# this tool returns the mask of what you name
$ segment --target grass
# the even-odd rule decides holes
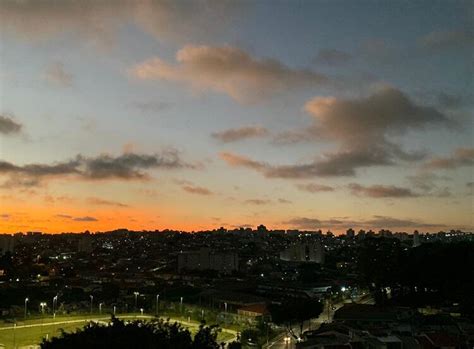
[[[85,325],[87,320],[92,318],[97,319],[109,319],[108,314],[98,315],[58,316],[54,320],[50,317],[33,319],[25,321],[17,321],[18,328],[14,329],[5,327],[12,327],[13,323],[6,323],[0,324],[0,344],[4,345],[6,349],[30,345],[36,345],[41,343],[42,339],[47,337],[51,338],[60,334],[60,328],[67,332],[72,332],[79,328],[81,328]],[[234,335],[224,330],[219,333],[218,340],[219,342],[232,339]],[[199,327],[199,323],[187,323],[182,325],[188,328],[192,334],[196,333]],[[126,316],[127,319],[134,318],[139,314],[131,314]],[[65,321],[78,321],[73,323],[59,324]],[[35,325],[32,327],[27,327],[21,328],[22,325]],[[55,325],[51,323],[56,322]]]

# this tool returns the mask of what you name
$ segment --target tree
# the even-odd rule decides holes
[[[172,323],[161,319],[147,322],[139,320],[131,322],[125,322],[114,317],[112,317],[111,323],[106,325],[95,323],[90,323],[83,328],[73,333],[67,333],[63,331],[59,337],[55,337],[49,340],[44,340],[41,344],[41,349],[56,349],[63,348],[74,349],[78,348],[103,349],[199,349],[217,349],[219,346],[216,341],[218,332],[217,326],[207,326],[201,325],[193,340],[190,332],[178,323]]]
[[[302,333],[304,321],[318,317],[323,310],[323,303],[315,299],[297,299],[293,300],[288,300],[278,304],[272,304],[270,307],[270,312],[272,317],[272,321],[278,324],[285,325],[288,331],[293,337],[297,338],[292,328],[292,324],[297,323],[300,325],[300,331]]]

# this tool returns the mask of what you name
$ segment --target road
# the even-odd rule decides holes
[[[304,323],[303,332],[310,330],[318,329],[322,323],[329,323],[333,321],[334,313],[345,304],[344,302],[332,303],[328,304],[326,301],[324,308],[324,311],[316,318]],[[265,347],[263,348],[272,349],[294,349],[296,342],[294,338],[290,336],[286,333],[282,333],[282,334],[278,336]],[[373,298],[368,294],[353,300],[354,303],[363,304],[374,304]],[[296,335],[300,334],[300,330],[299,326],[294,326],[293,330]]]

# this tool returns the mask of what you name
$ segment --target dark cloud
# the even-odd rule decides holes
[[[245,127],[229,129],[219,132],[212,133],[212,137],[220,141],[220,142],[227,143],[239,141],[244,139],[253,138],[258,138],[267,136],[269,132],[267,129],[260,126],[249,126]]]
[[[297,184],[296,186],[299,190],[308,192],[312,193],[323,192],[329,192],[334,191],[334,188],[330,186],[317,184],[315,183],[308,183],[306,184]]]
[[[87,202],[94,205],[108,206],[119,207],[129,207],[129,205],[114,201],[106,200],[99,198],[95,197],[91,197],[87,199]]]
[[[335,151],[323,153],[312,161],[303,164],[287,165],[272,165],[242,156],[230,153],[222,153],[221,158],[231,165],[250,168],[259,172],[270,178],[308,178],[318,176],[355,176],[357,168],[376,166],[395,165],[401,161],[408,162],[422,160],[426,155],[422,152],[407,152],[399,145],[388,139],[391,137],[401,135],[411,130],[418,130],[433,126],[441,126],[450,127],[454,124],[443,114],[434,108],[415,104],[410,98],[400,91],[391,87],[383,87],[368,97],[356,99],[339,99],[332,97],[316,97],[309,101],[305,106],[306,111],[313,117],[314,124],[302,133],[305,141],[310,137],[317,141],[323,140],[336,142],[340,147]]]
[[[336,66],[343,65],[348,63],[353,59],[352,55],[342,51],[334,49],[321,49],[318,53],[314,60],[314,62],[318,64],[322,64],[332,66]]]
[[[82,222],[95,222],[99,220],[93,217],[87,216],[83,216],[85,217],[79,217],[71,218],[75,221]]]
[[[280,198],[279,197],[278,202],[284,204],[288,204],[292,203],[292,201],[282,198]]]
[[[149,176],[146,170],[157,169],[173,169],[193,166],[185,163],[181,160],[176,150],[165,150],[160,154],[149,155],[145,154],[126,153],[118,156],[102,155],[95,157],[87,157],[79,155],[72,160],[50,164],[31,164],[20,166],[4,161],[0,161],[0,175],[10,176],[10,181],[17,177],[21,178],[26,181],[31,180],[33,184],[47,177],[59,177],[72,176],[81,179],[97,180],[108,179],[134,180],[147,179]]]
[[[56,217],[61,218],[67,219],[71,219],[74,218],[70,215],[62,214],[57,214]]]
[[[436,157],[427,162],[424,167],[428,169],[455,169],[460,167],[473,166],[474,164],[474,148],[457,148],[451,156],[447,157]]]
[[[354,195],[371,197],[372,198],[407,198],[420,196],[416,193],[414,193],[411,189],[394,186],[378,185],[364,186],[354,183],[350,183],[348,187]]]
[[[181,188],[185,191],[192,194],[205,195],[212,195],[213,193],[213,192],[206,188],[198,186],[190,185],[185,185]]]
[[[245,200],[246,205],[247,204],[256,205],[260,206],[261,205],[266,205],[270,203],[271,203],[271,201],[267,199],[247,199],[249,200]]]
[[[440,185],[441,182],[446,182],[451,181],[451,177],[443,176],[427,171],[421,171],[414,175],[407,176],[408,181],[421,193],[426,196],[445,197],[451,196],[451,193],[448,187],[444,185]]]
[[[474,188],[474,182],[467,182],[466,185],[466,187],[470,188]]]
[[[12,118],[12,117],[4,115],[0,115],[0,134],[7,135],[17,134],[21,132],[22,128],[22,124],[19,123]]]
[[[62,219],[66,219],[79,222],[95,222],[99,220],[95,218],[90,216],[83,216],[75,217],[70,215],[64,214],[58,214],[54,216]]]
[[[436,229],[445,227],[445,225],[441,224],[426,223],[415,220],[407,219],[402,219],[379,215],[375,215],[371,219],[358,221],[347,219],[349,218],[339,219],[335,219],[321,220],[316,218],[300,217],[296,217],[282,223],[291,228],[295,228],[313,230],[324,228],[331,229],[362,228],[360,229]]]

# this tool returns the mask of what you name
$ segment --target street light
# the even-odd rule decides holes
[[[141,315],[143,316],[144,309],[142,308],[140,308]]]
[[[43,302],[41,302],[40,305],[43,316],[44,314],[44,308],[46,307],[47,303]]]
[[[102,314],[102,307],[103,303],[99,303],[99,314]]]
[[[180,297],[180,304],[181,314],[183,311],[183,297]]]
[[[94,299],[93,295],[90,295],[90,311],[91,315],[93,311],[93,297]]]
[[[134,293],[135,299],[135,309],[137,309],[137,303],[139,292],[135,291]]]
[[[57,295],[53,297],[52,309],[53,313],[53,317],[55,317],[55,311],[57,304],[58,295]]]
[[[113,306],[113,314],[115,317],[116,313],[116,306]]]
[[[227,302],[224,302],[225,311],[224,318],[224,323],[226,321],[227,317]]]
[[[160,295],[158,293],[156,296],[156,315],[158,315],[159,311],[159,299]]]
[[[27,296],[25,299],[24,314],[25,320],[27,316],[27,304],[29,300],[29,299]]]

